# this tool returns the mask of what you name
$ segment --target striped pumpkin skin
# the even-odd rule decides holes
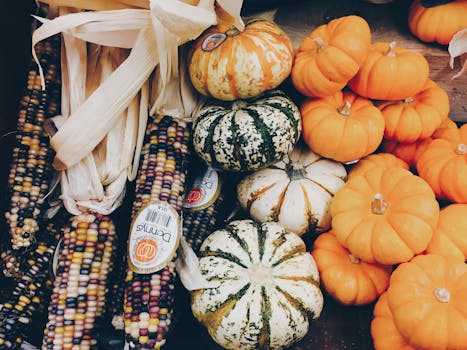
[[[301,119],[298,107],[280,90],[272,90],[250,100],[238,100],[231,103],[212,99],[207,102],[198,112],[195,116],[193,126],[193,143],[196,153],[209,165],[216,170],[241,171],[258,170],[278,161],[291,152],[300,135],[301,129]]]
[[[230,222],[225,229],[217,230],[206,239],[201,248],[200,255],[200,272],[207,280],[219,282],[218,287],[193,291],[192,296],[192,310],[195,317],[206,326],[210,334],[216,342],[226,349],[281,349],[290,345],[305,336],[309,327],[309,318],[319,318],[323,304],[323,297],[319,287],[319,277],[316,265],[310,254],[306,252],[304,242],[296,234],[287,234],[282,226],[273,222],[260,224],[250,220],[239,220]]]
[[[237,187],[237,198],[242,208],[248,211],[250,217],[260,222],[273,221],[279,222],[289,232],[301,235],[307,232],[318,233],[329,230],[331,224],[330,203],[335,193],[344,185],[347,174],[345,167],[340,163],[329,159],[323,158],[306,147],[296,147],[290,155],[290,161],[277,163],[272,166],[253,173],[242,179]]]
[[[273,89],[283,82],[290,74],[292,66],[294,54],[291,41],[282,29],[273,22],[262,20],[258,20],[248,23],[243,32],[227,28],[223,25],[217,26],[208,30],[195,42],[190,51],[189,60],[189,74],[194,88],[203,95],[226,101],[255,97],[267,90]],[[203,50],[202,46],[207,38],[216,33],[224,33],[228,36],[218,47],[210,51]]]

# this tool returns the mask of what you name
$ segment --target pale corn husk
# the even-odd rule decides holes
[[[452,77],[452,79],[455,79],[466,73],[467,73],[467,27],[454,35],[450,42],[448,47],[448,51],[450,55],[450,65],[451,69],[454,69],[454,62],[456,57],[460,57],[461,66],[461,70]]]

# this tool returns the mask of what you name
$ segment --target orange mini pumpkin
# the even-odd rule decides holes
[[[387,289],[389,282],[389,278],[392,267],[383,265],[366,263],[355,257],[338,242],[333,232],[329,231],[318,236],[313,245],[312,255],[317,265],[322,284],[327,293],[340,302],[347,305],[363,305],[373,302],[382,293]]]
[[[467,344],[467,304],[466,300],[467,292],[467,265],[456,260],[432,254],[416,256],[412,261],[399,265],[391,275],[389,288],[387,292],[388,298],[388,304],[393,316],[395,326],[404,338],[416,349],[465,349]]]
[[[426,250],[427,254],[437,254],[458,259],[461,263],[467,260],[467,204],[451,204],[441,210],[439,217],[438,225],[434,233],[433,237]]]
[[[327,24],[318,27],[302,42],[295,57],[291,75],[293,84],[298,91],[307,96],[315,96],[322,97],[332,95],[341,90],[356,73],[367,56],[371,45],[371,33],[368,23],[362,18],[358,16],[347,16],[332,20]]]
[[[413,256],[424,251],[431,239],[439,217],[439,206],[432,190],[424,180],[405,169],[395,168],[386,169],[382,168],[375,169],[351,178],[347,182],[335,195],[331,204],[332,227],[339,242],[347,248],[355,256],[367,262],[376,262],[386,265],[391,265],[410,260]]]
[[[467,124],[455,130],[450,130],[448,135],[440,139],[433,140],[428,146],[418,160],[416,165],[419,175],[428,182],[433,189],[436,195],[440,198],[445,198],[456,203],[467,203]]]
[[[455,33],[467,27],[467,0],[460,0],[448,1],[444,0],[438,1],[439,5],[432,1],[420,0],[414,0],[409,10],[408,22],[411,33],[421,40],[427,42],[437,42],[444,45],[448,44]]]
[[[384,292],[379,298],[374,308],[373,315],[374,317],[371,323],[371,334],[375,350],[415,350],[402,336],[394,324],[393,317],[388,305],[387,296],[387,292]]]
[[[232,101],[240,98],[245,99],[257,96],[267,90],[273,89],[283,82],[290,74],[292,66],[294,53],[290,40],[286,34],[279,26],[272,22],[264,20],[258,20],[247,23],[243,32],[225,25],[220,25],[210,28],[194,42],[190,52],[188,62],[191,81],[196,90],[206,96],[211,96],[217,99]]]
[[[384,42],[375,42],[367,58],[357,74],[348,82],[351,89],[361,96],[379,100],[400,100],[408,98],[415,95],[420,92],[428,81],[429,73],[429,66],[427,60],[420,53],[396,46],[395,42],[388,43]]]
[[[370,171],[376,167],[381,167],[386,169],[390,168],[394,168],[410,169],[407,163],[401,159],[390,153],[375,153],[367,156],[359,160],[351,169],[348,174],[348,178],[365,173],[365,172]]]
[[[418,140],[414,142],[406,143],[396,142],[398,141],[384,139],[382,143],[381,147],[384,152],[388,152],[394,154],[394,155],[407,163],[411,169],[416,169],[416,163],[420,156],[428,146],[432,139],[443,138],[449,138],[449,135],[454,132],[454,135],[457,131],[457,124],[447,117],[435,131],[431,137],[422,140]]]
[[[412,142],[430,137],[441,124],[443,120],[447,119],[450,108],[449,105],[449,99],[447,93],[433,81],[429,80],[425,87],[417,94],[404,100],[384,102],[378,105],[385,120],[385,129],[384,138],[391,139],[400,142]]]
[[[342,162],[354,161],[375,151],[381,142],[384,131],[384,120],[379,110],[368,99],[360,97],[351,92],[339,92],[330,97],[306,100],[301,107],[303,139],[312,150],[324,157],[333,159]]]

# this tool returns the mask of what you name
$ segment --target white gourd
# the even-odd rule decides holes
[[[316,265],[310,253],[306,252],[305,244],[299,236],[286,232],[282,226],[275,222],[259,223],[249,220],[236,220],[227,225],[225,229],[217,230],[208,237],[201,246],[199,270],[206,280],[219,283],[217,287],[197,290],[192,293],[192,310],[195,317],[206,326],[210,334],[216,342],[226,349],[244,350],[263,349],[282,349],[299,340],[307,334],[309,327],[309,319],[319,317],[323,304],[323,297],[319,287],[319,277]]]
[[[276,221],[283,225],[287,231],[301,235],[307,232],[325,232],[330,228],[331,220],[329,207],[334,194],[344,185],[347,174],[344,166],[339,162],[321,157],[306,147],[302,146],[294,149],[287,160],[251,174],[242,179],[239,183],[237,189],[237,197],[241,207],[250,213],[250,217],[260,222]]]

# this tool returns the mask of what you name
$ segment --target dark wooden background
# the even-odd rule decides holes
[[[401,0],[385,5],[376,5],[356,0],[272,1],[252,0],[244,2],[244,14],[250,14],[274,7],[278,7],[275,19],[291,37],[294,47],[297,48],[301,41],[313,28],[334,18],[350,14],[357,14],[367,19],[371,26],[374,40],[390,41],[395,39],[403,46],[422,52],[430,63],[431,77],[448,91],[451,102],[451,118],[456,121],[467,120],[467,80],[465,76],[453,82],[450,78],[454,73],[448,66],[448,57],[446,48],[433,44],[428,45],[420,42],[410,35],[407,26],[407,10],[410,0]],[[2,45],[0,60],[0,204],[2,214],[5,206],[5,188],[14,136],[7,134],[15,130],[18,102],[26,81],[26,69],[30,60],[31,13],[35,11],[34,1],[3,1],[2,21],[0,21],[0,37]],[[290,350],[314,349],[330,349],[368,350],[373,348],[370,332],[370,325],[374,304],[360,307],[348,307],[338,304],[326,295],[324,308],[320,318],[312,322],[308,335],[301,341],[293,346]],[[175,324],[166,349],[171,350],[187,348],[209,350],[220,349],[210,338],[206,331],[191,317],[188,296],[181,291],[177,306],[180,312]],[[104,330],[100,349],[121,349],[122,334],[109,333]],[[40,339],[41,325],[33,335],[33,342]],[[458,61],[455,68],[459,68]],[[0,220],[4,220],[1,214]]]

